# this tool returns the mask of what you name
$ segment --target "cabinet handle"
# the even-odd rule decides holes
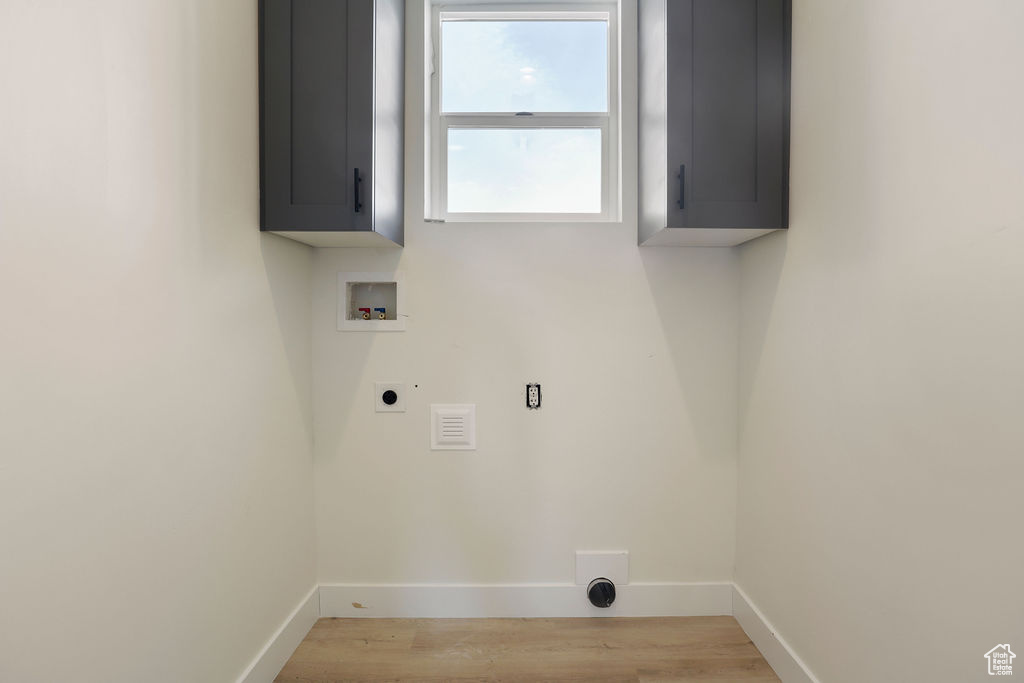
[[[354,210],[356,213],[360,213],[362,209],[361,194],[361,184],[362,180],[359,173],[359,169],[355,167],[354,172]]]
[[[685,209],[685,165],[680,165],[677,177],[679,181],[679,198],[677,202],[679,209]]]

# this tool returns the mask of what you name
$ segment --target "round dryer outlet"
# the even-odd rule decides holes
[[[375,385],[375,408],[376,412],[405,412],[405,383],[383,382],[377,382]]]

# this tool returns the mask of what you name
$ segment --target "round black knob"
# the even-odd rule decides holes
[[[605,578],[596,578],[588,585],[587,592],[590,602],[597,607],[602,608],[610,607],[614,601],[616,596],[615,586],[611,581]]]
[[[398,399],[398,396],[396,392],[392,390],[387,390],[383,392],[381,397],[383,402],[387,405],[391,405],[395,404]]]

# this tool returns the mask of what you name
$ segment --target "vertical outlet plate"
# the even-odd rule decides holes
[[[526,407],[529,409],[539,409],[541,406],[541,385],[538,383],[528,383],[526,386]]]
[[[405,396],[406,392],[404,383],[384,382],[377,382],[375,385],[375,412],[405,412]],[[393,391],[396,395],[396,400],[390,405],[385,402],[384,394],[389,391]]]

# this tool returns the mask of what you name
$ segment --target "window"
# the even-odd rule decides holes
[[[433,63],[430,70],[429,200],[428,217],[452,221],[595,221],[618,220],[619,168],[617,16],[613,5],[565,5],[531,5],[527,8],[455,5],[434,7],[432,29]]]

